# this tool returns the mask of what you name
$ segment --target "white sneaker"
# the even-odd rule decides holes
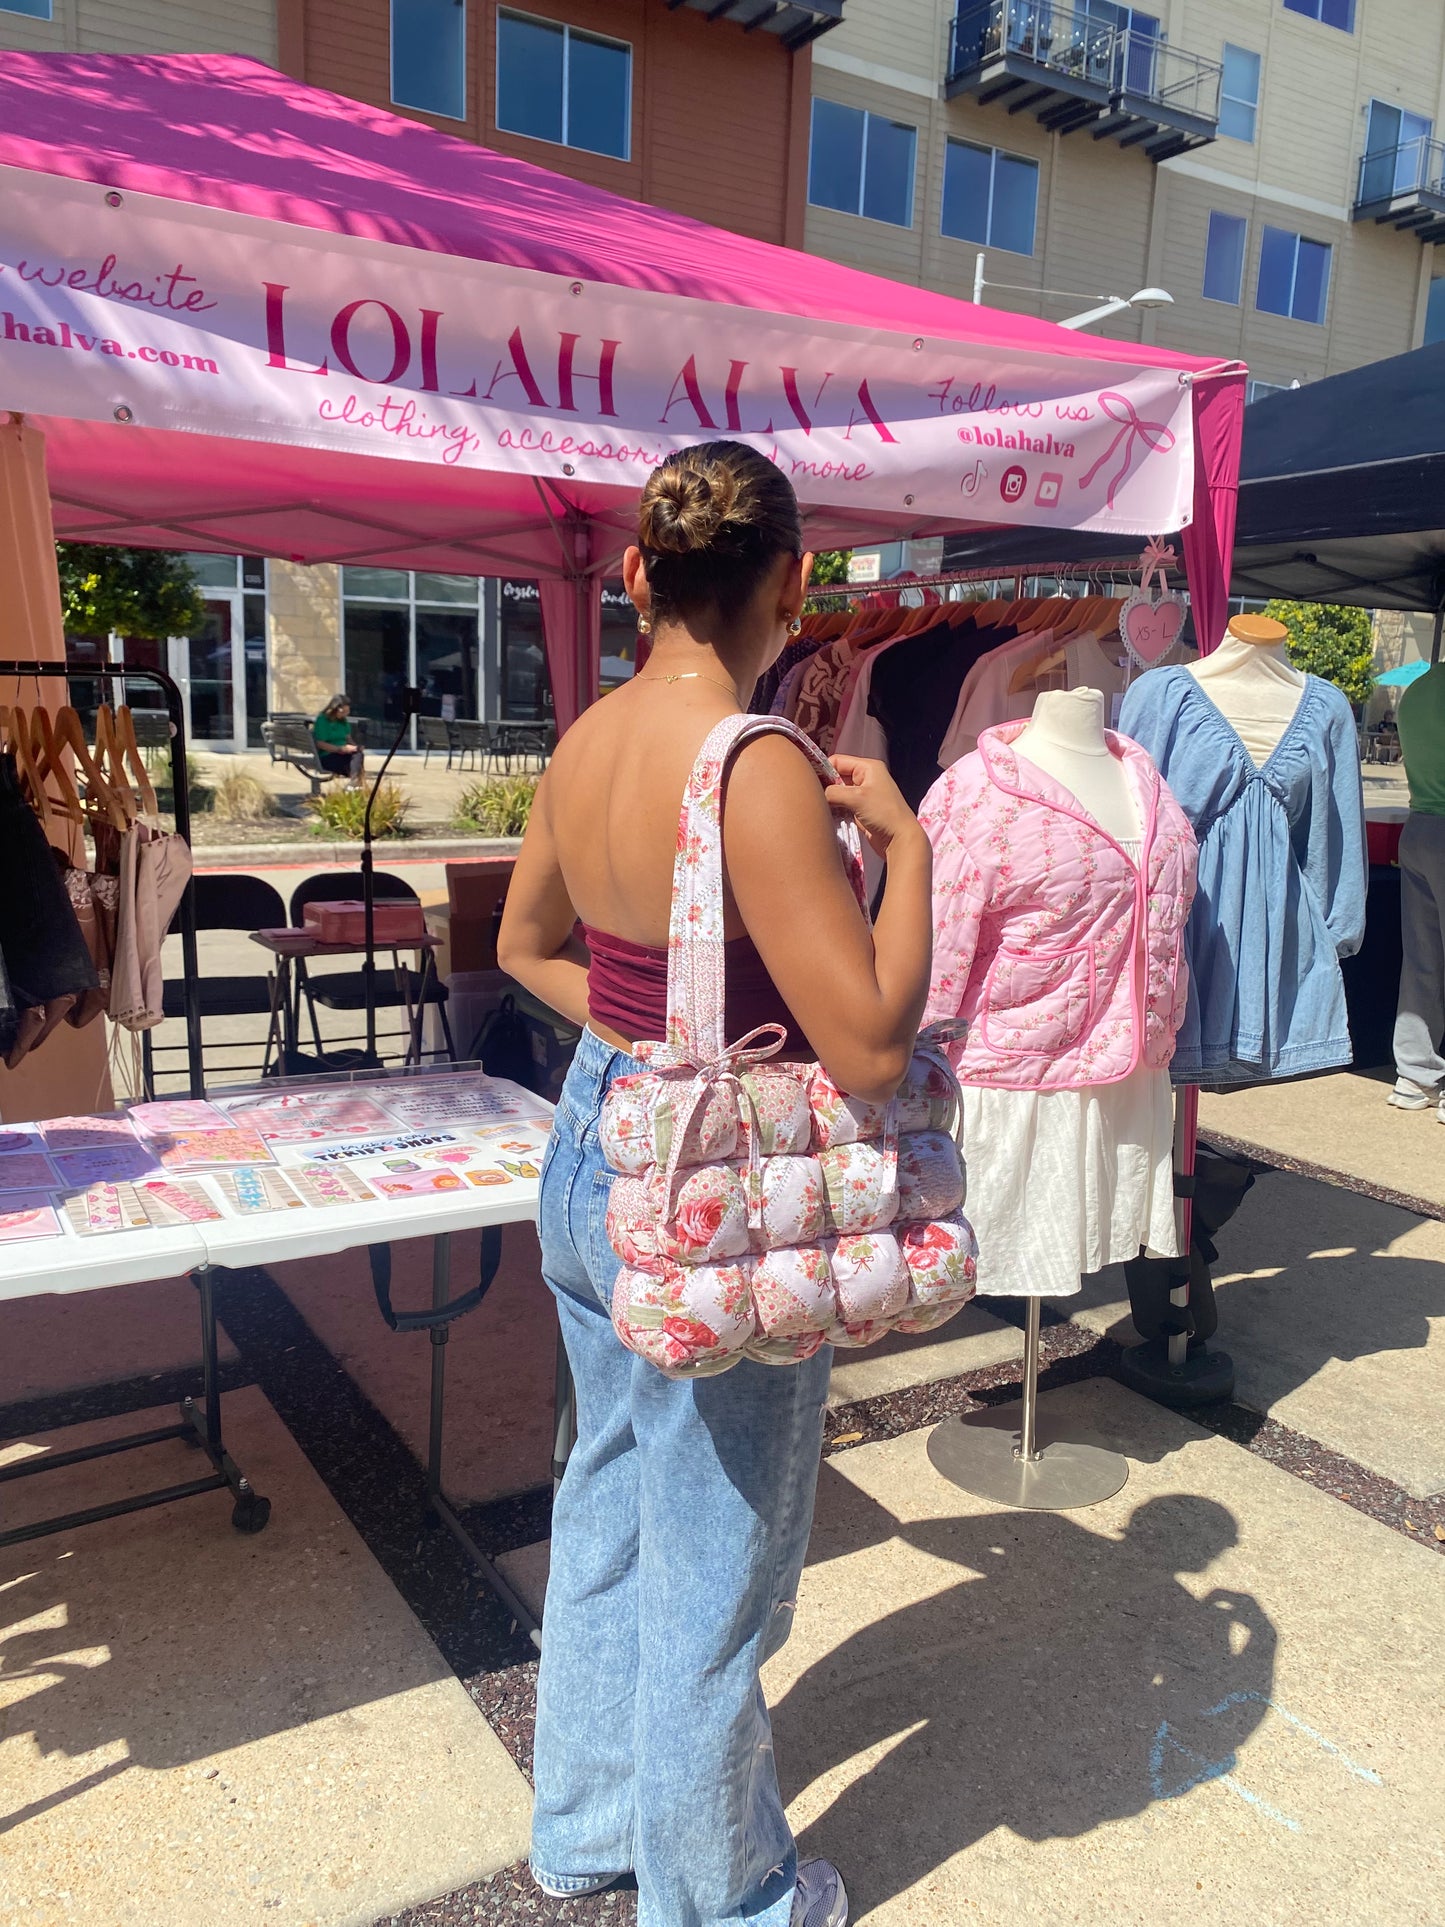
[[[822,1858],[799,1864],[791,1927],[847,1927],[849,1915],[847,1894],[840,1876],[835,1867]]]
[[[1388,1101],[1392,1107],[1413,1111],[1426,1110],[1436,1103],[1437,1092],[1420,1085],[1413,1080],[1402,1075],[1398,1079]],[[1445,1094],[1439,1094],[1439,1100],[1442,1107],[1442,1116],[1445,1116]]]

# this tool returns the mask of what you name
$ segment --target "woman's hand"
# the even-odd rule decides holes
[[[896,839],[923,835],[921,828],[885,765],[880,761],[841,754],[831,758],[841,781],[825,789],[827,802],[835,810],[851,814],[874,851],[879,857],[886,857]]]

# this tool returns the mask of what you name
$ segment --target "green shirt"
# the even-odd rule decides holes
[[[1445,662],[1437,664],[1405,690],[1398,708],[1397,725],[1410,794],[1410,807],[1415,811],[1445,817]]]
[[[347,747],[350,734],[350,720],[336,718],[324,713],[318,716],[313,726],[313,734],[318,744]]]

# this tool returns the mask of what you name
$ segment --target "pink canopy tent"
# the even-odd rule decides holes
[[[1224,624],[1243,401],[1240,367],[1087,336],[881,279],[633,203],[234,58],[6,55],[0,69],[0,407],[24,412],[46,431],[57,534],[66,538],[539,578],[559,727],[596,695],[600,576],[616,566],[645,473],[672,448],[719,433],[753,441],[794,478],[813,546],[847,546],[982,526],[1084,527],[1140,537],[1180,526],[1200,637],[1212,646]]]

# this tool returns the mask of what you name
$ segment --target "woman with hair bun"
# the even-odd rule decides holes
[[[676,452],[647,481],[623,578],[653,650],[644,668],[566,731],[539,788],[500,930],[499,962],[535,995],[585,1029],[559,1104],[540,1197],[542,1273],[555,1295],[578,1395],[578,1439],[555,1501],[536,1732],[532,1873],[549,1894],[593,1894],[635,1873],[643,1927],[845,1927],[848,1901],[836,1870],[820,1859],[799,1865],[779,1794],[759,1667],[788,1637],[811,1520],[832,1351],[785,1370],[745,1360],[719,1376],[672,1380],[621,1346],[608,1315],[618,1264],[604,1229],[611,1177],[598,1142],[599,1111],[611,1080],[640,1069],[632,1047],[663,1036],[673,867],[682,794],[705,738],[744,706],[756,680],[796,630],[811,570],[794,491],[779,469],[745,444],[720,440]],[[870,1103],[886,1104],[906,1074],[929,985],[932,866],[928,842],[882,764],[839,756],[837,785],[825,789],[797,743],[768,732],[743,743],[726,776],[724,823],[727,1038],[772,1021],[787,1026],[787,1055],[818,1059],[840,1089]],[[870,930],[840,859],[833,812],[849,812],[889,870],[884,907]]]

